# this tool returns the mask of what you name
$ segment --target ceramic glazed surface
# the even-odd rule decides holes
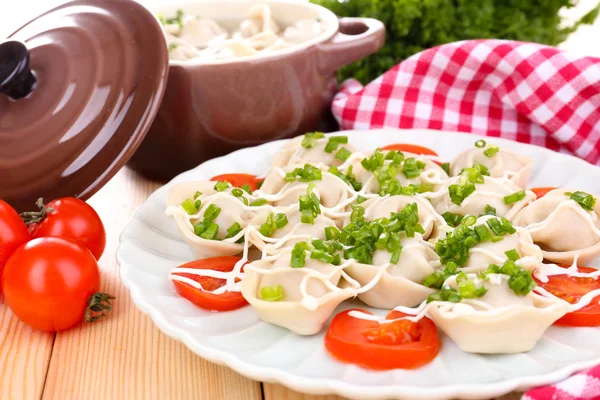
[[[213,313],[197,308],[176,293],[168,277],[170,269],[193,259],[192,253],[181,237],[173,220],[164,214],[166,191],[171,184],[189,181],[205,180],[222,173],[235,172],[262,174],[269,170],[270,160],[284,142],[280,141],[242,150],[207,162],[181,175],[152,195],[137,211],[123,233],[117,254],[123,282],[129,289],[136,305],[150,316],[163,332],[183,342],[195,353],[214,362],[224,364],[253,379],[281,383],[298,391],[316,394],[334,393],[359,399],[415,399],[488,398],[560,380],[580,369],[600,363],[600,328],[569,328],[551,327],[533,350],[527,353],[506,355],[482,355],[463,353],[450,338],[444,337],[441,354],[430,364],[417,370],[368,371],[355,366],[339,363],[329,356],[323,345],[324,332],[314,336],[303,337],[260,321],[250,306],[228,313]],[[530,187],[560,186],[577,188],[592,193],[600,193],[600,169],[579,159],[542,148],[493,138],[485,138],[490,142],[533,159],[534,165]],[[420,130],[401,131],[384,130],[344,132],[352,144],[364,152],[393,143],[413,143],[432,148],[447,160],[472,145],[479,137],[472,135]],[[344,304],[337,310],[365,305],[357,302]],[[366,308],[382,316],[385,311]]]
[[[152,178],[168,179],[210,158],[228,153],[234,150],[300,134],[317,129],[326,128],[322,123],[327,119],[330,103],[337,87],[335,70],[376,51],[385,43],[384,25],[375,19],[338,19],[330,11],[316,5],[281,1],[267,1],[273,12],[275,20],[290,23],[299,18],[320,17],[329,25],[325,32],[316,39],[270,55],[202,63],[195,60],[170,62],[167,90],[156,118],[146,138],[129,165]],[[250,2],[212,2],[174,5],[156,11],[168,15],[174,14],[180,8],[188,15],[200,15],[220,21],[227,15],[232,19],[242,20]]]
[[[114,1],[91,0],[67,3],[38,17],[11,35],[10,39],[24,42],[30,52],[30,65],[36,80],[33,90],[26,98],[14,100],[0,93],[0,198],[6,200],[20,210],[31,208],[38,197],[52,198],[75,196],[85,199],[93,194],[117,172],[133,153],[143,138],[161,101],[165,86],[168,56],[164,37],[158,21],[148,10],[132,0]]]

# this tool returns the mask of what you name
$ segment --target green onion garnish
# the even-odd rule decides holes
[[[259,198],[255,200],[251,202],[250,202],[249,206],[254,207],[256,207],[264,205],[268,203],[269,202],[265,199],[263,198]]]
[[[348,173],[344,174],[340,172],[338,168],[332,165],[327,172],[332,174],[341,179],[355,190],[357,191],[362,188],[362,184],[358,181],[356,179],[352,172],[352,165],[347,169]]]
[[[342,148],[336,153],[335,158],[343,162],[344,162],[349,158],[352,153],[348,150],[346,148]]]
[[[409,158],[404,161],[403,168],[403,174],[409,179],[418,177],[424,169],[426,165],[425,163],[414,158]]]
[[[181,207],[185,210],[188,215],[193,215],[197,213],[198,211],[198,207],[196,207],[196,203],[193,199],[187,198],[181,203]]]
[[[336,150],[340,144],[347,144],[348,142],[348,137],[346,136],[333,136],[329,138],[329,139],[324,150],[328,153],[331,153]]]
[[[320,201],[316,195],[313,192],[315,185],[311,183],[308,187],[305,195],[301,195],[299,198],[299,210],[301,213],[301,222],[303,223],[314,224],[314,220],[321,212],[320,205]]]
[[[496,208],[493,207],[488,204],[487,203],[484,209],[484,215],[489,215],[496,216]]]
[[[230,187],[230,185],[228,182],[222,181],[217,181],[217,182],[214,187],[214,191],[215,190],[218,192],[220,192],[224,191]]]
[[[488,274],[503,274],[509,276],[508,284],[515,294],[525,296],[536,287],[536,283],[532,277],[531,272],[524,269],[515,263],[515,260],[509,259],[501,266],[493,264],[489,265],[486,271],[481,272],[479,275],[480,279],[489,279]]]
[[[479,140],[475,142],[475,147],[480,148],[484,148],[486,145],[487,144],[485,140]]]
[[[519,254],[516,250],[517,249],[512,249],[510,250],[505,252],[505,253],[509,260],[516,261],[520,259],[521,258]]]
[[[356,201],[357,204],[361,204],[367,200],[366,198],[360,195],[358,195]]]
[[[326,227],[324,230],[326,239],[329,240],[336,240],[338,239],[340,235],[340,230],[335,227]]]
[[[200,234],[200,238],[201,237],[208,240],[215,240],[217,237],[219,226],[219,225],[211,221],[210,220],[207,224],[206,229]]]
[[[239,197],[243,196],[244,193],[242,189],[237,188],[233,188],[231,192],[235,197]]]
[[[282,213],[279,213],[275,215],[275,220],[274,218],[275,225],[277,229],[281,229],[287,225],[288,224],[288,220],[286,214]]]
[[[450,175],[450,163],[448,162],[444,162],[446,163],[443,163],[439,166],[447,173],[445,174]]]
[[[452,226],[453,227],[457,227],[460,223],[463,217],[459,215],[453,213],[447,212],[445,212],[442,216],[448,225]]]
[[[367,170],[369,171],[373,171],[377,168],[382,166],[384,163],[385,157],[383,153],[380,149],[376,149],[374,153],[369,157],[366,158],[361,161],[361,165]]]
[[[492,236],[489,230],[486,226],[482,225],[478,225],[473,228],[478,235],[479,237],[479,242],[484,242],[490,240],[491,240]]]
[[[295,244],[292,250],[291,255],[291,259],[290,266],[293,268],[301,268],[305,266],[305,260],[306,254],[305,249],[307,245],[303,241]]]
[[[242,228],[238,222],[234,222],[227,230],[228,233],[226,238],[230,238],[234,237],[242,231]]]
[[[213,221],[219,216],[221,209],[220,207],[214,204],[210,204],[207,208],[204,213],[204,219],[209,221]]]
[[[196,191],[193,198],[195,199],[193,200],[195,200],[202,195],[202,192],[198,191]]]
[[[522,200],[526,197],[526,193],[525,190],[521,190],[510,195],[504,197],[504,200],[505,204],[512,204]]]
[[[580,191],[577,191],[573,193],[565,193],[570,199],[575,201],[583,208],[588,211],[593,211],[596,203],[596,198],[592,195],[588,193]]]
[[[260,234],[267,237],[271,235],[274,231],[275,229],[274,214],[270,212],[265,222],[260,226],[259,230]]]
[[[324,136],[323,132],[310,132],[305,134],[303,139],[301,145],[306,148],[311,148],[315,146],[317,144],[317,140],[323,138]]]
[[[276,302],[282,300],[284,296],[284,292],[283,287],[279,284],[272,286],[264,286],[260,289],[261,300],[272,302]]]
[[[284,180],[287,182],[292,182],[298,180],[301,182],[309,182],[322,179],[322,172],[320,169],[313,166],[309,164],[305,164],[303,168],[295,168],[293,171],[286,173]]]
[[[240,188],[249,194],[251,194],[251,188],[249,184],[243,184]]]
[[[494,156],[499,151],[499,147],[497,145],[491,144],[483,153],[486,157],[490,158]]]

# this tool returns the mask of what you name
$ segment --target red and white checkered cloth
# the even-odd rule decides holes
[[[594,164],[600,164],[600,58],[579,57],[552,47],[529,43],[497,40],[473,40],[453,43],[426,50],[404,61],[365,87],[353,79],[346,81],[333,99],[332,110],[342,129],[370,129],[386,127],[403,128],[423,128],[466,132],[515,140],[573,154]],[[600,366],[574,375],[555,385],[533,389],[523,396],[524,400],[557,400],[600,399]]]
[[[552,47],[529,43],[498,40],[472,40],[453,43],[426,50],[407,59],[364,87],[354,80],[347,80],[333,99],[332,110],[342,129],[366,129],[386,127],[405,128],[424,128],[475,133],[481,135],[506,138],[538,145],[573,154],[594,164],[600,164],[600,58],[576,56]]]

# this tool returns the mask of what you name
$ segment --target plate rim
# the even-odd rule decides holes
[[[398,399],[408,398],[413,399],[448,399],[455,398],[474,399],[504,395],[513,391],[524,390],[534,387],[551,384],[564,379],[577,372],[600,364],[600,357],[589,360],[576,362],[553,372],[509,379],[491,383],[463,383],[437,387],[394,385],[371,387],[356,385],[334,379],[305,377],[271,367],[256,366],[236,357],[227,351],[214,349],[197,341],[186,331],[168,323],[159,309],[148,304],[142,297],[137,286],[128,278],[127,271],[134,266],[122,260],[122,251],[124,244],[123,235],[134,222],[141,207],[159,191],[181,180],[185,176],[208,162],[229,158],[247,151],[256,151],[261,148],[285,143],[293,139],[282,139],[263,144],[237,150],[226,155],[209,160],[187,171],[183,172],[152,192],[146,201],[136,208],[130,220],[120,234],[116,255],[121,282],[127,288],[136,307],[149,316],[158,328],[169,337],[181,341],[186,347],[197,355],[213,363],[226,366],[246,377],[258,381],[270,383],[278,383],[298,392],[316,395],[335,394],[350,398],[373,399],[391,398]],[[567,158],[587,167],[600,168],[584,160],[569,154],[557,152],[540,146],[497,137],[484,136],[462,132],[451,132],[429,129],[409,129],[384,128],[368,130],[369,129],[345,130],[328,133],[325,136],[336,135],[378,134],[384,132],[398,134],[409,131],[429,132],[433,131],[451,135],[468,136],[475,139],[493,140],[497,144],[508,143],[513,146],[532,148],[552,156]],[[416,141],[406,138],[402,142],[418,144]]]

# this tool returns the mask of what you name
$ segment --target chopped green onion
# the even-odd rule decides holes
[[[565,193],[565,195],[568,195],[570,199],[575,201],[584,209],[588,211],[593,211],[596,203],[596,198],[592,195],[588,193],[580,191],[577,191],[573,193]]]
[[[251,194],[251,188],[249,184],[243,184],[240,188],[249,194]]]
[[[335,158],[344,162],[349,158],[352,153],[348,150],[346,148],[342,148],[336,153]]]
[[[491,240],[492,236],[490,232],[486,226],[482,225],[478,225],[474,227],[475,232],[478,234],[479,238],[479,242],[484,242],[490,240]]]
[[[252,207],[256,207],[264,205],[268,203],[269,202],[265,199],[263,198],[259,198],[255,200],[249,203],[251,204],[248,204]]]
[[[260,289],[261,300],[272,302],[276,302],[282,300],[284,296],[284,292],[283,287],[279,284],[272,286],[264,286]]]
[[[340,235],[340,230],[335,227],[327,227],[323,230],[325,231],[325,236],[327,240],[336,240],[338,239]]]
[[[241,225],[237,222],[234,222],[227,230],[228,233],[227,238],[231,238],[234,237],[242,231]]]
[[[352,172],[352,166],[348,167],[348,172],[346,175],[339,171],[337,167],[331,165],[327,172],[332,174],[341,179],[346,183],[350,185],[353,189],[357,191],[362,188],[362,183],[358,182]]]
[[[443,163],[439,166],[447,173],[445,174],[450,175],[450,163],[446,162],[444,163]]]
[[[358,195],[356,201],[357,204],[361,204],[367,200],[366,198],[360,195]]]
[[[319,139],[324,138],[324,134],[321,132],[310,132],[305,134],[303,139],[301,145],[306,148],[310,148],[314,147],[317,143],[318,138]]]
[[[461,221],[461,224],[465,226],[473,226],[476,222],[477,220],[475,216],[471,215],[465,215]]]
[[[242,189],[236,188],[234,190],[233,188],[231,192],[235,197],[239,197],[243,196],[244,192]]]
[[[208,240],[215,240],[217,237],[219,226],[219,225],[211,221],[209,221],[205,230],[200,234],[200,238],[201,237]]]
[[[476,190],[475,185],[471,183],[465,183],[464,185],[460,185],[454,184],[448,187],[450,199],[454,204],[461,205],[465,198],[466,198]]]
[[[295,244],[292,250],[291,255],[291,259],[290,266],[293,268],[301,268],[305,266],[305,262],[306,254],[305,249],[306,243],[299,242]]]
[[[284,227],[288,224],[288,220],[286,214],[282,213],[279,213],[275,215],[275,220],[274,220],[276,228],[278,229],[282,229]]]
[[[485,140],[479,140],[475,142],[475,147],[480,148],[484,148],[486,145],[487,144]]]
[[[195,199],[193,200],[195,200],[202,195],[202,192],[198,191],[196,191],[193,198]]]
[[[197,209],[199,210],[201,207],[202,203],[200,199],[196,199],[198,200],[195,200],[194,204]]]
[[[257,182],[257,188],[260,189],[264,183],[264,180],[260,180],[262,181]]]
[[[439,293],[435,293],[430,295],[427,300],[427,304],[433,301],[442,301],[453,302],[458,303],[463,299],[457,289],[452,288],[448,285],[444,285]]]
[[[340,144],[347,144],[348,142],[348,137],[346,136],[333,136],[329,138],[329,139],[324,150],[328,153],[331,153],[337,149]]]
[[[497,210],[496,212],[496,208],[493,207],[488,204],[487,203],[484,209],[484,215],[489,215],[496,216]]]
[[[214,221],[219,215],[221,211],[220,207],[214,204],[210,204],[207,208],[204,213],[204,219],[210,221]]]
[[[510,250],[505,252],[505,253],[509,260],[516,261],[520,259],[521,258],[519,254],[516,250],[517,249],[512,249]]]
[[[491,144],[483,153],[484,155],[489,158],[493,157],[499,151],[499,147],[497,145]]]
[[[414,158],[409,158],[404,161],[403,168],[403,174],[409,179],[418,177],[425,167],[426,165],[425,163]]]
[[[305,164],[303,168],[295,168],[293,171],[286,173],[284,180],[287,182],[292,182],[297,179],[301,182],[309,182],[318,180],[322,180],[322,172],[320,169],[309,164]]]
[[[397,264],[400,258],[402,248],[399,249],[394,251],[390,259],[390,263],[395,264]]]
[[[385,157],[383,153],[380,149],[376,149],[374,153],[371,156],[366,158],[361,161],[361,165],[367,170],[369,171],[373,171],[377,168],[383,166]]]
[[[195,201],[189,198],[187,198],[181,203],[181,207],[185,210],[187,214],[192,215],[196,214],[198,212],[198,208],[196,206]]]
[[[442,214],[442,216],[448,225],[455,227],[459,225],[463,217],[454,213],[446,212]]]
[[[224,191],[230,187],[230,185],[228,182],[224,181],[217,181],[217,182],[214,187],[214,190],[218,191],[216,192],[220,192]]]
[[[267,237],[271,235],[274,231],[275,229],[274,214],[270,212],[265,222],[260,226],[259,230],[260,234]]]
[[[505,204],[512,204],[522,200],[526,197],[526,193],[525,190],[521,190],[510,195],[504,197],[504,200]]]

